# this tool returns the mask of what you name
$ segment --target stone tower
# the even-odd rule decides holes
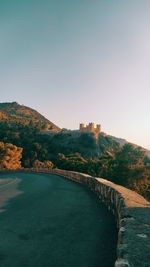
[[[97,133],[100,133],[101,129],[101,125],[99,123],[98,125],[97,123],[96,128]]]
[[[81,131],[85,128],[84,123],[80,123],[79,130],[81,130]]]
[[[93,122],[89,123],[89,124],[85,126],[85,124],[84,123],[80,123],[79,128],[80,131],[85,131],[88,132],[86,131],[92,132],[96,134],[99,134],[101,131],[101,125],[99,124],[96,125],[96,128]]]

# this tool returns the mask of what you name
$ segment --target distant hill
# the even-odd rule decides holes
[[[119,143],[121,147],[126,144],[129,143],[135,147],[140,147],[136,144],[132,144],[134,143],[129,142],[125,139],[116,137],[110,135],[107,137],[109,137],[113,140]],[[147,156],[150,158],[150,150],[147,149],[140,146]]]
[[[60,131],[60,128],[50,121],[43,116],[38,112],[31,108],[27,107],[23,105],[20,105],[16,102],[13,102],[9,103],[0,103],[0,122],[4,122],[10,124],[14,124],[31,125],[32,127],[36,127],[40,130],[48,130],[56,132]]]
[[[14,137],[22,134],[18,132],[20,131],[17,125],[30,126],[34,129],[34,127],[38,128],[39,137],[33,136],[32,143],[37,142],[42,142],[46,142],[45,148],[49,150],[49,146],[52,153],[54,154],[61,153],[59,152],[69,154],[78,152],[85,157],[90,158],[96,158],[100,157],[104,155],[113,155],[118,148],[118,146],[122,146],[127,143],[129,143],[127,140],[109,135],[105,136],[104,137],[101,133],[97,139],[93,133],[88,132],[84,133],[77,130],[73,131],[69,130],[62,130],[57,126],[53,123],[47,119],[34,109],[21,105],[16,102],[12,102],[10,103],[0,103],[0,119],[1,127],[0,136],[2,141],[12,142],[12,143],[22,147],[22,139],[20,139],[20,143],[18,143],[19,138]],[[147,156],[150,157],[150,151],[143,148]],[[26,137],[29,143],[31,138],[26,131]],[[2,123],[6,123],[3,129]],[[138,145],[132,144],[136,147]],[[11,130],[9,129],[11,125]],[[24,129],[23,132],[27,130]]]

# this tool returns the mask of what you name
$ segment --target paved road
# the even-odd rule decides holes
[[[2,208],[6,211],[0,212],[0,267],[79,267],[112,267],[115,259],[116,232],[115,225],[113,218],[98,200],[94,194],[84,187],[80,185],[56,176],[44,174],[33,174],[13,173],[11,174],[0,174],[0,195],[6,191],[7,197],[9,196],[9,185],[11,193],[11,179],[21,181],[18,185],[19,194],[9,200],[7,204]],[[6,179],[7,189],[4,185],[5,181],[2,179]]]

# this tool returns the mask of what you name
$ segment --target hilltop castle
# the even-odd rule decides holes
[[[85,126],[84,123],[80,123],[79,128],[80,131],[87,132],[87,131],[92,132],[98,135],[101,131],[101,125],[99,124],[96,125],[96,129],[94,123],[92,122],[90,123],[89,124]]]

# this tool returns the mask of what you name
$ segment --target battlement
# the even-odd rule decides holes
[[[89,123],[89,124],[85,126],[84,123],[80,123],[79,128],[80,131],[87,132],[87,131],[92,132],[96,134],[99,134],[101,131],[101,125],[99,124],[96,125],[96,128],[93,122]]]

